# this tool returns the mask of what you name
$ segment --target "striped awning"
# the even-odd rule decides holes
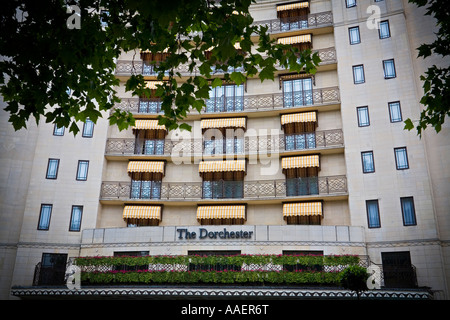
[[[246,219],[246,214],[245,216],[246,209],[245,205],[231,205],[227,206],[221,205],[216,206],[199,206],[197,209],[197,220],[206,219]]]
[[[283,204],[283,215],[284,217],[295,216],[311,216],[322,215],[322,202],[301,202],[299,203],[287,203]]]
[[[246,128],[246,119],[247,118],[243,117],[241,118],[237,118],[207,119],[201,120],[201,127],[202,129],[215,128]]]
[[[289,123],[308,122],[316,122],[316,112],[302,112],[304,113],[299,113],[282,115],[281,118],[281,124],[283,125]]]
[[[319,167],[319,155],[306,155],[308,156],[304,156],[288,157],[282,158],[282,169],[298,168],[315,167]]]
[[[305,34],[307,35],[303,35],[288,37],[278,38],[277,41],[278,44],[291,44],[302,43],[311,42],[311,34]]]
[[[128,165],[127,171],[130,172],[147,172],[160,173],[164,174],[164,168],[165,162],[163,161],[130,161]]]
[[[150,89],[157,89],[157,85],[162,85],[163,83],[163,81],[145,81],[145,88]]]
[[[137,206],[131,205],[127,206],[127,204],[124,208],[123,213],[123,218],[126,219],[130,218],[139,219],[156,219],[161,220],[161,206]]]
[[[309,3],[308,1],[305,1],[301,2],[293,3],[281,5],[277,5],[277,11],[284,11],[298,9],[307,8],[309,7]]]
[[[200,162],[199,167],[199,171],[200,173],[205,172],[218,172],[241,171],[245,171],[246,169],[246,164],[245,160],[225,160],[223,161],[204,161]]]
[[[143,130],[166,130],[166,128],[164,125],[160,125],[158,124],[158,120],[135,120],[135,124],[132,128],[132,129]]]

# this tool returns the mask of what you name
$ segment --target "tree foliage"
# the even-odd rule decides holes
[[[4,58],[0,63],[0,92],[8,106],[4,109],[9,113],[9,120],[16,130],[26,127],[28,119],[34,118],[38,124],[41,119],[61,127],[68,127],[75,135],[79,130],[77,122],[84,122],[88,118],[94,122],[104,114],[108,114],[110,124],[116,124],[122,130],[134,123],[133,115],[113,108],[120,101],[116,89],[120,82],[114,75],[117,60],[122,52],[134,51],[135,56],[139,56],[139,50],[149,50],[153,53],[165,51],[169,54],[167,59],[155,67],[159,80],[165,80],[156,91],[156,96],[161,98],[164,115],[160,117],[160,123],[171,129],[189,127],[181,123],[191,108],[200,112],[204,107],[210,88],[221,84],[215,81],[210,82],[213,67],[224,71],[224,79],[240,84],[247,78],[256,76],[263,80],[274,79],[275,63],[293,71],[315,73],[320,58],[308,49],[301,52],[289,45],[278,44],[268,35],[266,26],[254,26],[249,10],[252,0],[173,0],[169,1],[115,0],[8,0],[3,2],[0,17],[0,55]],[[150,95],[150,89],[145,88],[143,76],[136,71],[126,82],[125,86],[134,96]],[[192,74],[182,84],[175,69],[182,64],[187,64]],[[69,28],[69,19],[78,19],[72,5],[79,7],[80,28]],[[227,72],[235,67],[242,67],[244,72]],[[205,56],[205,50],[211,50],[211,55]],[[240,49],[235,46],[238,41]]]
[[[420,78],[423,82],[424,94],[420,101],[425,107],[421,113],[419,121],[416,127],[418,135],[421,136],[422,132],[429,126],[433,126],[436,132],[440,132],[441,128],[445,121],[446,117],[450,116],[450,66],[446,66],[442,67],[432,66]],[[434,54],[440,55],[445,61],[449,62],[450,46],[450,8],[447,0],[408,0],[420,7],[427,6],[426,15],[431,15],[436,19],[438,30],[436,34],[436,40],[430,44],[422,44],[418,49],[419,52],[418,57],[426,58]],[[405,120],[405,129],[411,130],[415,128],[411,119]]]

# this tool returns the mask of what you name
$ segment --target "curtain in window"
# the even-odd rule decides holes
[[[414,208],[413,199],[411,198],[402,198],[401,201],[403,216],[404,221],[404,225],[416,225],[415,213]]]
[[[365,81],[364,78],[364,73],[363,66],[355,66],[353,67],[354,83],[363,83]]]
[[[302,79],[288,80],[283,81],[283,89],[284,107],[291,107],[307,105],[313,105],[312,82],[311,78]]]
[[[49,159],[47,175],[48,180],[49,179],[56,179],[57,175],[59,160],[57,159]]]
[[[386,60],[385,62],[384,60],[384,65],[385,77],[387,78],[391,77],[395,77],[395,72],[394,61],[392,60]]]
[[[374,201],[367,201],[367,209],[368,223],[370,228],[376,228],[381,226],[380,224],[380,220],[378,206],[378,201],[376,200]]]
[[[372,152],[366,152],[362,154],[363,160],[363,171],[366,172],[372,172],[374,171],[374,167],[373,156]]]
[[[398,148],[400,149],[395,149],[396,160],[398,169],[407,169],[408,167],[408,162],[405,148]]]
[[[50,219],[51,215],[52,207],[51,205],[43,205],[41,206],[41,210],[38,228],[40,230],[47,230],[49,227]]]
[[[89,163],[88,161],[79,161],[78,166],[78,171],[77,180],[86,180],[87,178],[88,169]]]
[[[389,108],[390,112],[391,122],[397,122],[402,120],[401,110],[400,109],[400,103],[396,102],[389,104]]]
[[[80,206],[74,206],[72,209],[72,213],[70,227],[70,231],[80,231],[82,214],[82,207]]]

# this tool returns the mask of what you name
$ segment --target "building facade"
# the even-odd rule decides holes
[[[136,126],[122,132],[107,123],[107,114],[95,124],[87,122],[77,137],[49,124],[31,125],[26,131],[12,132],[2,111],[2,220],[9,222],[1,225],[2,297],[9,298],[12,286],[49,285],[54,279],[42,270],[51,267],[64,271],[68,259],[80,256],[110,256],[126,253],[136,255],[186,255],[196,253],[220,254],[227,253],[258,254],[309,253],[329,255],[362,255],[382,270],[381,285],[386,288],[408,288],[429,287],[441,298],[448,298],[450,275],[450,219],[448,213],[450,188],[448,124],[437,134],[428,129],[421,139],[412,131],[404,131],[403,120],[420,118],[422,85],[418,77],[433,63],[444,63],[437,57],[424,60],[416,58],[418,45],[433,40],[434,21],[406,0],[312,0],[308,1],[259,1],[250,8],[255,24],[268,24],[271,36],[279,41],[318,52],[322,60],[315,75],[293,73],[279,68],[274,82],[250,78],[242,85],[227,83],[213,89],[203,113],[191,112],[186,119],[193,131],[167,131],[156,123],[161,104],[155,99],[133,97],[125,91],[125,82],[130,75],[134,52],[124,53],[118,61],[116,74],[122,83],[117,89],[123,98],[117,108],[134,112]],[[157,77],[148,61],[158,58],[142,52],[135,62],[151,88]],[[181,83],[188,74],[181,68]]]

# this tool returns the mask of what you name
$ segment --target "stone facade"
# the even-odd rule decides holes
[[[415,268],[418,287],[428,287],[448,299],[450,275],[450,253],[448,248],[450,224],[448,216],[450,182],[448,125],[437,135],[429,129],[420,140],[415,133],[403,130],[403,122],[406,118],[418,119],[421,108],[419,102],[422,90],[419,77],[430,64],[442,62],[436,56],[425,61],[416,58],[418,45],[433,38],[434,25],[432,20],[406,0],[357,0],[356,6],[347,9],[345,0],[310,0],[310,17],[333,17],[304,29],[273,30],[273,37],[312,34],[312,49],[327,53],[314,78],[313,89],[336,88],[338,95],[330,100],[288,109],[278,107],[246,109],[229,113],[191,113],[185,121],[193,127],[192,132],[169,132],[165,139],[166,143],[202,141],[201,119],[247,116],[246,139],[250,141],[272,134],[277,137],[284,134],[280,121],[281,115],[294,112],[317,111],[317,132],[342,131],[342,142],[310,149],[287,151],[280,147],[268,154],[250,147],[242,155],[247,161],[244,183],[254,186],[269,182],[273,185],[286,179],[281,166],[282,156],[320,154],[320,168],[318,178],[329,183],[329,177],[345,177],[345,187],[321,193],[290,197],[285,194],[274,196],[264,191],[256,196],[245,195],[238,199],[205,199],[201,197],[176,196],[169,187],[177,185],[191,191],[193,185],[201,186],[203,180],[198,171],[199,161],[212,158],[203,154],[168,152],[158,155],[134,155],[135,132],[131,129],[122,131],[108,125],[107,115],[96,123],[91,139],[67,132],[62,136],[53,135],[54,126],[48,124],[30,125],[27,131],[14,132],[7,123],[6,113],[1,110],[2,164],[1,201],[3,205],[0,241],[1,280],[0,297],[8,299],[11,286],[31,286],[35,267],[42,259],[43,253],[64,254],[68,257],[112,255],[116,252],[147,251],[151,254],[187,254],[192,250],[221,251],[237,250],[244,254],[281,254],[285,251],[321,251],[325,254],[352,254],[366,256],[375,264],[382,265],[383,252],[407,252]],[[167,197],[158,199],[136,199],[105,192],[105,185],[131,185],[127,167],[130,160],[161,160],[166,162],[162,182],[167,190]],[[246,221],[240,225],[202,225],[196,217],[197,205],[246,204]],[[321,201],[323,208],[320,225],[288,225],[283,216],[283,202]],[[123,216],[124,204],[163,205],[163,214],[158,226],[128,228]],[[250,100],[265,95],[283,95],[283,90],[279,80],[262,82],[256,78],[247,80],[244,96]],[[256,23],[269,20],[277,21],[276,6],[283,1],[261,1],[251,6],[251,12]],[[389,37],[380,39],[379,30],[370,26],[374,16],[366,11],[371,4],[379,8],[380,20],[389,22]],[[405,227],[402,217],[401,198],[413,198],[416,223]],[[53,204],[49,230],[37,229],[42,204]],[[377,199],[380,225],[374,228],[368,224],[367,203]],[[83,206],[80,231],[69,231],[72,206]],[[397,170],[394,148],[407,147],[408,169]],[[365,151],[373,151],[375,172],[363,173],[361,155]],[[117,89],[124,101],[136,100],[123,87],[129,73],[120,69],[117,74],[122,83]],[[388,103],[399,101],[403,121],[391,122]],[[76,180],[78,160],[89,160],[88,176],[85,181]],[[49,159],[60,159],[57,179],[46,179]],[[383,60],[394,59],[396,76],[390,80],[384,77]],[[358,126],[357,107],[367,107],[370,125]],[[132,151],[108,151],[109,143],[131,142]],[[355,85],[352,66],[363,65],[365,82]],[[360,43],[350,44],[349,28],[359,27]],[[225,228],[229,232],[247,232],[247,237],[223,238]],[[182,229],[197,233],[195,239],[179,238]],[[136,118],[155,119],[157,114],[136,114]],[[124,53],[118,63],[133,59],[133,53]]]

